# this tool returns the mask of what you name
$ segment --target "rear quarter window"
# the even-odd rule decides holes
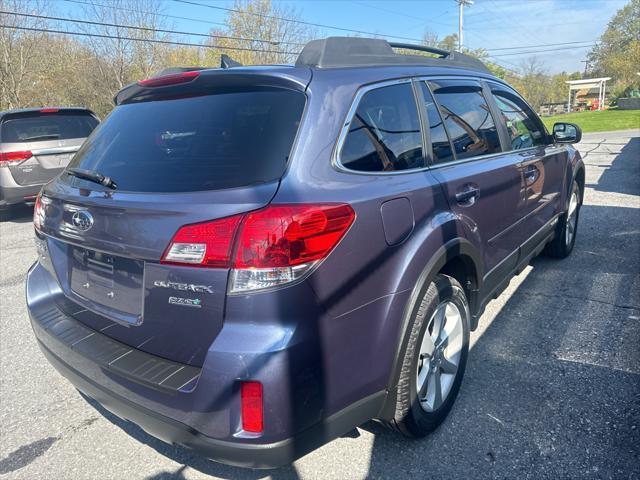
[[[300,92],[281,89],[262,89],[254,91],[228,92],[189,98],[159,100],[121,105],[116,108],[88,140],[71,162],[70,166],[95,171],[112,178],[118,185],[118,190],[138,192],[184,192],[231,188],[272,181],[281,177],[285,169],[305,105],[305,96]],[[67,177],[70,182],[79,181]]]
[[[98,124],[98,120],[89,113],[64,112],[50,113],[29,112],[11,115],[0,123],[0,140],[4,143],[26,143],[44,141],[84,138],[90,135]]]
[[[420,121],[411,83],[406,83],[381,87],[368,91],[363,95],[351,120],[348,131],[341,149],[339,158],[342,166],[350,170],[366,172],[389,172],[415,169],[424,167]]]

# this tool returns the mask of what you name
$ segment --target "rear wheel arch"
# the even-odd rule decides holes
[[[386,402],[380,413],[379,418],[384,420],[393,418],[395,411],[395,405],[396,399],[395,390],[398,384],[402,364],[401,360],[405,353],[409,337],[408,327],[412,316],[416,314],[422,299],[431,282],[441,273],[454,277],[463,285],[473,320],[482,276],[482,267],[480,254],[474,245],[464,238],[454,238],[446,243],[435,252],[421,272],[417,280],[405,307],[397,340],[397,346],[387,386],[388,394]],[[472,319],[472,328],[476,327]]]

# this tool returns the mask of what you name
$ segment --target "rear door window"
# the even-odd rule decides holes
[[[424,164],[420,123],[413,90],[410,82],[377,88],[364,94],[351,121],[340,155],[340,161],[343,166],[351,170],[367,172],[390,172],[422,168]]]
[[[461,159],[500,152],[501,148],[498,133],[487,102],[483,94],[481,85],[477,82],[464,80],[434,80],[429,82],[455,151],[456,159]]]
[[[118,184],[118,190],[134,192],[187,192],[231,188],[272,181],[280,178],[284,172],[305,105],[304,93],[283,89],[265,88],[253,91],[236,91],[186,98],[149,101],[118,106],[87,141],[73,159],[69,166],[95,171],[112,178]],[[66,176],[68,182],[82,181]]]
[[[491,88],[494,98],[502,116],[502,120],[508,131],[511,148],[515,150],[544,145],[546,144],[546,134],[544,128],[541,123],[523,99],[519,97],[516,93],[507,88],[502,86],[492,85]]]
[[[73,139],[84,138],[90,135],[99,121],[89,113],[67,112],[47,113],[30,112],[11,115],[0,123],[0,142],[13,143],[21,142],[26,143],[44,141]]]
[[[432,96],[425,82],[420,82],[423,95],[430,135],[429,133],[434,163],[441,163],[454,160],[453,152],[451,146],[447,133],[444,127],[444,123]]]

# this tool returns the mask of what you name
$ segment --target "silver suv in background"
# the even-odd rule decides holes
[[[11,217],[11,205],[33,202],[42,186],[62,171],[85,140],[98,124],[99,120],[93,112],[84,108],[60,108],[48,107],[0,111],[0,220]]]

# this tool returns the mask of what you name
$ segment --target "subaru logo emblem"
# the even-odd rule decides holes
[[[72,217],[72,223],[78,230],[83,231],[88,231],[93,225],[94,221],[93,217],[89,212],[84,210],[80,210],[75,212]]]

